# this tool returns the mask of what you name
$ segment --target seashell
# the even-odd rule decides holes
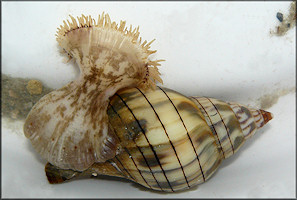
[[[262,110],[250,109],[237,103],[227,103],[216,99],[203,97],[188,97],[167,88],[159,87],[155,90],[150,90],[145,92],[138,88],[133,88],[120,91],[112,97],[108,108],[109,130],[115,134],[121,148],[116,156],[103,163],[95,163],[88,169],[82,172],[60,169],[48,163],[46,167],[46,174],[50,183],[59,183],[77,176],[90,176],[100,174],[121,177],[128,179],[151,189],[167,192],[173,192],[188,189],[196,185],[203,183],[211,177],[218,168],[223,160],[235,154],[249,137],[255,134],[256,130],[264,126],[273,117],[271,113]]]
[[[169,89],[155,86],[157,82],[163,83],[158,70],[160,60],[152,60],[148,57],[157,51],[150,50],[150,45],[154,40],[148,43],[139,38],[139,28],[125,28],[126,22],[122,21],[118,24],[111,21],[109,15],[102,13],[97,22],[89,16],[83,16],[76,19],[70,16],[72,22],[67,21],[58,29],[57,40],[60,46],[70,59],[74,59],[79,66],[81,72],[78,78],[65,86],[44,96],[33,106],[26,119],[24,126],[24,134],[31,142],[36,151],[49,162],[45,168],[46,174],[50,183],[58,183],[77,177],[104,175],[123,177],[151,189],[169,192],[184,190],[208,180],[218,168],[222,160],[236,153],[243,143],[272,118],[272,114],[262,110],[251,109],[236,103],[228,103],[215,99],[203,97],[188,97]]]

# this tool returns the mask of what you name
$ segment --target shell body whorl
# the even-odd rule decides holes
[[[123,166],[126,170],[121,170],[127,177],[145,186],[155,190],[170,191],[176,191],[185,189],[202,182],[208,179],[218,167],[222,159],[222,154],[217,147],[215,139],[201,112],[194,102],[179,93],[163,88],[159,88],[154,91],[144,93],[139,89],[134,89],[126,90],[122,93],[120,92],[111,99],[110,106],[108,110],[109,120],[123,148],[122,153],[112,160],[118,167]]]
[[[159,87],[154,91],[150,91],[144,92],[140,89],[136,88],[120,91],[112,98],[108,109],[108,113],[110,124],[110,128],[115,134],[120,142],[122,148],[119,154],[109,162],[121,176],[131,180],[151,189],[169,192],[183,190],[204,182],[211,177],[218,168],[222,160],[229,157],[238,151],[246,139],[265,123],[262,115],[257,115],[260,111],[249,109],[241,105],[233,103],[228,103],[215,99],[203,97],[187,97],[177,92],[166,88]]]

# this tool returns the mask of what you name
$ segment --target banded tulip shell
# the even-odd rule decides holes
[[[255,134],[256,130],[272,119],[272,114],[263,110],[250,109],[237,103],[227,103],[216,99],[203,97],[188,97],[167,88],[158,87],[157,89],[144,92],[138,88],[134,88],[118,92],[111,100],[108,108],[109,130],[114,133],[121,146],[120,153],[113,158],[104,163],[96,163],[90,168],[82,172],[60,169],[48,164],[45,169],[49,182],[54,183],[62,182],[77,176],[90,176],[94,174],[99,174],[122,177],[138,183],[150,189],[168,192],[178,191],[188,189],[209,179],[219,167],[222,161],[236,153],[248,138]]]
[[[83,15],[76,20],[70,15],[72,22],[68,21],[58,28],[57,41],[65,53],[78,64],[81,73],[78,78],[65,86],[44,96],[33,106],[26,119],[24,126],[24,135],[31,140],[32,145],[41,156],[48,161],[45,170],[50,183],[59,183],[77,176],[90,176],[94,174],[102,174],[127,178],[150,189],[168,192],[183,190],[204,182],[216,171],[222,160],[236,153],[246,139],[253,135],[257,129],[261,127],[272,118],[271,114],[262,110],[249,109],[244,106],[234,103],[226,103],[215,99],[200,97],[187,97],[179,93],[166,88],[156,87],[157,82],[163,83],[158,70],[160,60],[152,60],[148,57],[157,51],[150,50],[150,45],[154,40],[148,43],[140,39],[138,28],[125,28],[126,21],[122,21],[118,24],[111,21],[109,15],[101,14],[96,22],[91,16],[87,17]]]

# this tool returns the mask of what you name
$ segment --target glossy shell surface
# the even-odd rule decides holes
[[[144,93],[139,89],[132,89],[120,92],[111,100],[110,107],[108,111],[111,126],[121,142],[123,147],[123,152],[117,156],[113,160],[125,175],[131,179],[145,186],[156,190],[169,191],[176,191],[184,189],[203,182],[209,178],[218,167],[222,159],[222,155],[218,148],[214,137],[210,128],[196,104],[188,98],[178,93],[168,89],[162,88],[158,88],[154,91]]]
[[[123,148],[121,153],[111,160],[113,164],[125,177],[154,190],[169,191],[176,191],[186,189],[198,184],[205,182],[215,172],[222,160],[236,153],[245,140],[245,136],[242,130],[242,123],[238,120],[238,116],[229,104],[219,100],[205,97],[193,97],[189,98],[179,93],[169,89],[158,87],[155,91],[143,92],[141,89],[135,88],[118,92],[111,100],[108,111],[110,127],[115,133]],[[246,107],[245,113],[251,113]]]

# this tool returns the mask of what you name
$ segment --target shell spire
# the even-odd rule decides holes
[[[254,135],[257,131],[259,129],[264,126],[267,122],[273,118],[272,113],[262,110],[253,109],[235,102],[230,102],[228,103],[217,99],[205,97],[191,97],[203,114],[208,125],[211,129],[217,144],[222,153],[223,158],[225,159],[233,155],[237,152],[247,139]]]
[[[109,130],[108,123],[107,109],[109,102],[109,98],[122,88],[138,87],[144,89],[155,88],[157,82],[163,83],[158,70],[159,62],[164,60],[150,60],[149,56],[157,51],[150,50],[150,45],[154,40],[148,43],[139,39],[139,27],[132,29],[132,26],[128,29],[124,20],[118,24],[110,19],[109,15],[102,13],[96,22],[91,16],[82,15],[76,19],[70,15],[70,20],[64,20],[62,25],[58,28],[56,36],[60,46],[69,57],[75,60],[79,67],[81,72],[79,77],[62,88],[52,92],[45,96],[36,103],[28,115],[24,127],[25,136],[29,138],[34,148],[44,158],[52,164],[63,169],[70,169],[81,171],[86,169],[96,162],[103,162],[114,157],[117,153],[120,146],[118,141],[113,132]]]
[[[263,125],[267,124],[270,120],[272,120],[274,116],[273,115],[273,114],[267,111],[260,109],[259,110],[263,119]]]
[[[267,111],[260,109],[252,109],[238,103],[230,102],[229,104],[238,120],[245,138],[246,139],[250,138],[252,136],[256,133],[256,130],[260,129],[272,119],[273,119],[273,114]]]

